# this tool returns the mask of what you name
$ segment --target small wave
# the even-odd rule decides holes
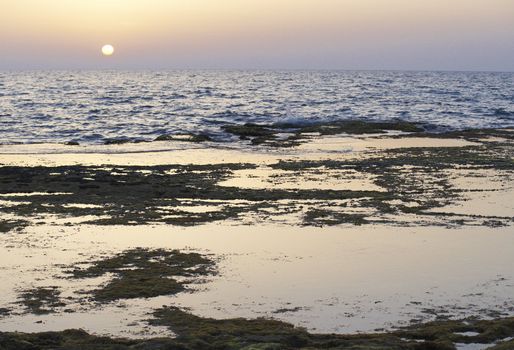
[[[514,115],[514,111],[508,111],[502,108],[498,108],[494,110],[492,115],[494,116],[501,117],[513,117]]]
[[[226,72],[218,74],[153,72],[138,74],[126,72],[105,79],[105,73],[81,73],[65,74],[48,72],[3,74],[0,103],[0,122],[5,129],[0,130],[1,140],[20,140],[24,142],[61,142],[78,137],[81,143],[100,143],[106,138],[126,137],[135,139],[177,130],[187,133],[194,133],[206,129],[212,134],[227,138],[220,126],[231,124],[289,125],[294,128],[312,124],[355,119],[361,120],[388,121],[397,116],[407,121],[444,125],[454,129],[475,127],[514,126],[513,94],[513,73],[471,75],[447,73],[400,73],[324,72],[320,73],[290,72]],[[78,129],[77,135],[70,135],[69,130]]]
[[[51,115],[45,114],[37,114],[32,116],[32,119],[40,121],[46,121],[51,119],[52,117]]]
[[[174,93],[168,96],[164,96],[171,99],[187,99],[187,96],[182,94]]]
[[[312,125],[320,122],[321,120],[318,118],[308,118],[300,116],[284,116],[274,123],[273,125],[281,127],[294,128],[302,127]]]
[[[98,141],[104,139],[104,135],[98,133],[94,133],[92,134],[87,134],[80,137],[80,140],[87,141]]]

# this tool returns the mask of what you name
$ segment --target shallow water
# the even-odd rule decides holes
[[[438,210],[451,216],[421,218],[420,213],[385,214],[376,216],[383,221],[390,216],[390,224],[342,225],[331,227],[301,227],[301,215],[310,208],[329,208],[347,213],[372,209],[338,200],[275,200],[276,207],[262,207],[262,213],[248,212],[216,224],[185,228],[170,225],[110,226],[88,226],[86,221],[100,218],[90,215],[68,216],[50,210],[27,219],[40,223],[1,235],[0,256],[0,307],[13,309],[11,314],[0,318],[0,330],[29,332],[82,328],[97,334],[135,338],[173,335],[166,329],[146,325],[152,311],[164,305],[176,305],[198,315],[218,318],[271,316],[322,333],[349,333],[378,331],[408,324],[413,321],[427,321],[439,316],[457,318],[476,316],[483,318],[514,315],[514,269],[512,214],[512,169],[456,166],[437,171],[438,179],[446,179],[462,194]],[[257,165],[253,170],[236,170],[219,185],[261,189],[299,189],[384,190],[384,184],[375,183],[377,173],[327,167],[289,172],[269,166],[282,160],[353,160],[386,155],[387,150],[409,147],[430,149],[447,147],[460,148],[478,144],[463,139],[399,138],[382,135],[349,137],[343,136],[311,137],[299,147],[273,149],[261,146],[249,149],[228,143],[205,143],[161,142],[115,145],[92,145],[70,146],[51,144],[0,145],[0,164],[18,166],[94,165],[119,176],[117,165],[146,165],[248,163]],[[80,290],[96,288],[107,279],[77,280],[63,279],[63,266],[113,255],[134,247],[178,249],[213,255],[218,263],[219,275],[207,277],[203,283],[193,284],[194,292],[156,298],[128,300],[102,305],[86,300]],[[54,314],[40,316],[26,313],[17,302],[21,291],[31,288],[58,286],[68,305]],[[236,206],[247,202],[246,198],[226,201],[211,199],[199,201],[193,194],[168,207],[166,201],[157,209],[191,212],[215,212],[225,206]],[[9,187],[0,198],[0,206],[9,207],[17,200],[28,202],[41,192],[24,193],[22,188],[12,194]],[[66,208],[99,208],[85,204],[76,199],[57,205]],[[432,186],[430,174],[424,174],[419,186]],[[468,220],[449,228],[451,218]],[[397,199],[397,205],[420,205]],[[405,166],[402,171],[409,173],[414,166]],[[17,219],[9,213],[0,219]],[[484,219],[503,219],[488,224]],[[56,197],[67,194],[60,191],[52,194]],[[143,174],[151,174],[152,170],[142,169]],[[299,211],[283,210],[297,206]]]
[[[150,140],[162,134],[198,133],[203,131],[218,140],[230,141],[236,139],[221,131],[220,126],[229,123],[272,123],[277,122],[300,123],[348,119],[390,120],[395,118],[432,124],[450,128],[514,126],[514,73],[372,72],[318,71],[225,71],[111,72],[107,71],[77,72],[35,72],[0,72],[0,135],[2,143],[26,142],[63,142],[74,140],[83,143],[98,143],[110,138],[128,138]]]
[[[67,223],[80,224],[91,217],[39,217],[46,225],[28,227],[24,232],[3,235],[0,256],[3,283],[0,287],[0,307],[14,308],[13,314],[0,320],[1,330],[36,331],[82,328],[98,334],[127,337],[150,337],[170,335],[166,329],[146,326],[151,311],[164,305],[181,306],[200,316],[220,318],[243,317],[272,317],[319,332],[332,333],[370,332],[409,324],[413,320],[428,321],[439,315],[457,318],[472,316],[486,318],[493,314],[514,315],[514,256],[511,252],[514,241],[512,225],[502,227],[466,226],[450,229],[435,225],[404,227],[396,225],[380,225],[320,227],[298,227],[297,217],[288,213],[280,225],[256,223],[247,225],[229,221],[189,228],[162,225],[148,226],[66,226]],[[149,164],[229,162],[247,162],[261,165],[258,169],[237,171],[221,185],[260,188],[320,188],[379,189],[368,177],[348,173],[350,182],[328,171],[293,176],[265,166],[281,159],[341,159],[345,157],[365,156],[366,151],[391,147],[445,147],[466,146],[471,143],[463,140],[362,138],[325,137],[311,140],[309,147],[271,151],[212,148],[206,145],[192,147],[163,143],[111,146],[92,146],[76,149],[74,154],[67,146],[47,145],[2,146],[2,162],[15,165],[114,164]],[[114,254],[135,247],[179,249],[212,254],[218,259],[219,275],[206,278],[205,283],[194,285],[195,293],[182,293],[174,296],[122,301],[103,306],[81,301],[76,295],[79,289],[94,289],[105,280],[73,281],[62,279],[62,266]],[[456,214],[512,216],[511,198],[513,189],[509,171],[466,169],[453,169],[446,174],[457,187],[466,190],[461,201],[439,210]],[[75,311],[39,316],[23,313],[19,306],[14,305],[20,290],[37,287],[60,286],[64,297],[73,297],[68,306]],[[210,211],[219,209],[220,203],[192,207],[182,206],[180,210]],[[344,151],[345,146],[352,145],[353,152]],[[18,194],[24,199],[31,200],[28,194]],[[321,205],[333,206],[334,202],[327,201]]]
[[[332,332],[345,333],[393,327],[408,323],[412,319],[433,320],[433,311],[453,317],[486,316],[492,310],[512,315],[514,288],[514,256],[510,254],[514,241],[511,228],[490,229],[480,227],[460,229],[430,228],[392,228],[387,226],[312,228],[262,225],[254,226],[231,226],[226,224],[187,228],[163,226],[119,227],[69,227],[43,226],[30,228],[26,234],[11,234],[5,237],[0,256],[3,283],[0,288],[0,306],[8,306],[16,297],[17,290],[34,286],[61,286],[64,296],[74,296],[77,290],[94,286],[103,280],[71,281],[62,279],[62,265],[73,263],[135,247],[182,249],[214,254],[219,258],[219,275],[207,278],[207,283],[195,285],[196,293],[182,293],[175,296],[117,302],[105,307],[96,307],[89,303],[70,304],[76,312],[44,316],[18,315],[0,320],[2,330],[34,331],[67,329],[71,327],[84,328],[95,333],[137,337],[168,334],[158,328],[146,330],[144,321],[152,310],[166,304],[189,308],[197,315],[221,318],[267,316],[294,323],[318,332]]]

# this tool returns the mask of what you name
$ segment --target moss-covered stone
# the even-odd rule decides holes
[[[105,337],[101,337],[90,335],[82,330],[67,330],[62,332],[47,332],[31,334],[21,333],[0,333],[0,349],[5,350],[34,350],[47,349],[72,350],[76,349],[87,350],[123,350],[134,349],[139,344],[144,344],[145,348],[139,349],[166,349],[165,344],[173,344],[172,339],[166,342],[152,341],[147,342],[123,340],[116,340]],[[155,344],[160,345],[164,347],[150,347]]]
[[[2,308],[4,307],[0,308],[0,318],[10,315],[10,314],[12,310],[8,308]]]
[[[411,326],[396,332],[399,335],[411,339],[452,343],[463,343],[467,344],[472,343],[487,344],[494,343],[506,338],[514,336],[514,318],[507,318],[488,321],[482,320],[474,320],[452,321],[432,322],[424,324]],[[471,332],[478,333],[475,335],[466,335],[461,333]]]
[[[299,130],[300,133],[309,133],[316,132],[322,135],[333,135],[345,133],[348,134],[370,134],[383,133],[387,131],[418,132],[425,130],[418,124],[405,121],[381,122],[354,120],[345,120],[343,121],[336,121],[329,123],[318,123],[302,127]]]
[[[127,138],[117,138],[115,139],[108,139],[104,140],[104,144],[107,145],[118,145],[130,143],[135,141],[134,140]]]
[[[79,142],[75,141],[69,141],[64,143],[66,144],[64,145],[71,146],[79,146],[80,144]]]
[[[462,147],[419,147],[371,151],[359,157],[342,160],[304,160],[280,161],[267,169],[289,172],[286,176],[300,183],[312,175],[329,180],[351,179],[349,172],[371,180],[384,191],[305,189],[282,189],[271,182],[269,188],[247,188],[221,186],[221,182],[230,178],[238,170],[250,170],[258,167],[253,164],[172,165],[160,166],[120,166],[108,168],[96,166],[30,167],[0,167],[0,193],[14,205],[0,207],[0,212],[23,218],[49,214],[65,217],[98,216],[88,223],[103,225],[121,224],[128,225],[155,223],[188,226],[223,220],[240,220],[249,216],[274,218],[273,212],[284,213],[284,207],[291,213],[306,213],[300,217],[302,225],[334,225],[344,223],[363,224],[386,222],[410,225],[431,223],[450,225],[480,224],[494,226],[510,224],[513,218],[465,215],[458,217],[450,213],[435,212],[431,209],[444,207],[464,198],[466,189],[455,187],[450,173],[463,170],[500,172],[512,178],[514,171],[514,146],[506,141],[500,144],[488,142]],[[353,200],[351,211],[342,206],[318,207],[314,203],[305,208],[305,201],[313,202]],[[216,206],[220,209],[205,211],[187,209],[205,205]],[[400,221],[403,215],[417,216],[418,220]],[[18,192],[39,194],[26,197],[15,196]],[[88,206],[70,206],[66,204],[84,204]],[[10,227],[10,223],[4,223],[4,227]]]
[[[310,349],[448,349],[455,349],[454,343],[493,343],[505,338],[514,334],[513,318],[492,321],[480,321],[474,320],[437,322],[416,325],[397,331],[379,334],[335,335],[322,335],[309,333],[304,329],[295,327],[287,323],[268,319],[231,319],[219,320],[198,317],[185,312],[175,307],[163,307],[155,312],[150,324],[169,327],[177,336],[177,342],[187,345],[192,344],[201,344],[209,349],[235,349],[264,348],[295,349],[299,348]],[[455,332],[477,331],[479,335],[473,337],[463,336]]]
[[[347,223],[359,226],[367,223],[366,214],[351,214],[324,209],[315,208],[308,210],[304,217],[304,222],[311,224],[309,225],[316,224],[321,226],[328,225],[337,225]]]
[[[25,307],[26,311],[33,314],[40,315],[52,313],[56,312],[56,309],[65,306],[60,297],[61,293],[57,287],[40,287],[36,288],[27,290],[21,292],[19,298],[20,299],[19,304]]]
[[[247,349],[329,349],[352,350],[456,350],[455,343],[470,343],[493,344],[491,349],[500,350],[512,349],[513,341],[501,341],[514,335],[513,318],[485,321],[471,320],[438,322],[416,325],[401,330],[384,333],[346,335],[314,334],[280,321],[265,319],[233,319],[219,320],[197,317],[174,307],[163,307],[155,312],[154,317],[150,322],[155,325],[168,327],[178,336],[174,339],[162,338],[143,340],[127,340],[93,336],[81,330],[69,330],[61,332],[48,332],[31,334],[19,333],[0,333],[0,349],[45,349],[120,350],[137,349],[141,350],[198,349]],[[460,332],[477,332],[476,337],[456,334]]]
[[[383,133],[387,131],[420,132],[424,131],[418,124],[404,121],[384,122],[380,122],[356,120],[343,120],[345,121],[322,122],[314,122],[301,125],[288,123],[266,124],[257,124],[249,123],[241,125],[227,125],[223,127],[223,130],[239,137],[244,140],[250,139],[252,144],[257,145],[264,145],[275,147],[293,147],[307,141],[309,138],[308,134],[316,133],[321,135],[354,134],[368,134]],[[277,135],[285,132],[289,133],[292,135],[284,139],[279,139]]]
[[[112,257],[75,265],[67,273],[73,278],[90,278],[103,276],[109,274],[115,274],[114,278],[99,289],[92,291],[93,298],[100,302],[108,302],[121,299],[148,298],[166,295],[172,295],[184,291],[188,285],[196,279],[215,274],[215,261],[196,253],[186,253],[174,250],[170,251],[162,249],[151,250],[138,248],[123,252]],[[177,277],[185,278],[178,282]]]
[[[5,233],[9,232],[13,230],[20,230],[24,228],[24,227],[28,225],[28,222],[25,220],[1,220],[0,218],[0,233]]]
[[[199,143],[203,142],[212,141],[212,139],[209,135],[203,134],[194,134],[176,135],[164,134],[159,136],[153,141],[175,141],[190,142]]]
[[[277,133],[277,130],[271,126],[248,123],[243,125],[228,125],[223,127],[226,132],[236,135],[242,138],[255,137],[270,137]]]

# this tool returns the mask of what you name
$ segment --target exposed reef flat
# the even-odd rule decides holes
[[[490,259],[482,266],[470,262],[476,245],[485,246],[483,231],[508,244],[507,230],[513,225],[512,203],[506,199],[513,194],[514,158],[514,132],[509,129],[427,133],[423,125],[398,121],[393,123],[350,122],[303,125],[229,125],[223,129],[251,146],[251,150],[227,147],[201,135],[164,135],[152,143],[135,143],[121,138],[97,147],[103,151],[91,152],[94,147],[61,145],[45,153],[45,145],[16,145],[0,147],[0,233],[6,276],[19,270],[27,273],[18,280],[14,277],[2,289],[0,320],[7,330],[37,330],[34,334],[1,332],[0,349],[37,348],[242,349],[334,348],[349,349],[461,349],[463,344],[488,344],[494,349],[507,349],[512,345],[513,327],[510,271],[500,275],[501,260]],[[449,259],[459,266],[449,274],[435,268],[430,277],[445,287],[445,278],[466,275],[463,267],[480,270],[480,281],[465,279],[465,283],[478,282],[477,290],[464,295],[458,290],[436,291],[429,285],[406,296],[395,290],[377,291],[377,295],[350,295],[348,289],[309,274],[309,267],[323,265],[328,278],[345,273],[347,279],[371,292],[379,277],[372,272],[380,271],[394,282],[395,275],[386,269],[411,273],[402,265],[393,265],[397,253],[428,274],[431,259]],[[291,300],[268,291],[273,275],[295,276],[300,274],[313,281],[311,293],[320,293],[319,300]],[[129,333],[131,340],[123,340],[123,332],[109,332],[109,326],[57,332],[38,332],[66,328],[50,326],[61,316],[73,322],[68,328],[82,328],[79,317],[89,317],[90,326],[103,315],[110,314],[135,328],[146,330],[144,341]],[[270,226],[281,233],[265,241],[258,252],[234,249],[228,259],[223,252],[211,253],[219,236],[229,246],[242,239],[238,236],[224,237],[230,224],[240,231],[264,236]],[[379,235],[376,244],[388,253],[380,264],[381,250],[373,246],[354,244],[358,238],[347,231],[365,228],[361,235],[378,227],[398,236],[401,228],[421,235],[420,241],[389,250],[394,239]],[[331,335],[300,327],[302,315],[321,313],[341,329],[367,330],[365,334]],[[404,310],[402,323],[384,319],[372,334],[368,325],[351,327],[329,318],[365,323],[378,314],[393,314],[400,301]],[[205,281],[219,283],[220,274],[251,266],[257,270],[227,277],[226,296],[199,292]],[[439,230],[466,228],[470,242],[455,242],[457,235],[448,230],[448,241],[427,247],[425,243],[443,234]],[[268,298],[244,307],[240,295],[251,286]],[[209,233],[187,245],[177,232],[191,234],[201,227],[209,227]],[[332,268],[356,264],[370,276],[358,276]],[[296,230],[297,236],[278,248],[283,226]],[[300,246],[300,230],[312,230],[304,247],[319,246],[320,250],[310,251]],[[410,249],[416,249],[420,259],[427,249],[426,262],[406,259]],[[107,231],[118,232],[110,248],[101,242]],[[326,296],[323,285],[342,292],[340,296]],[[377,267],[360,256],[370,249]],[[137,231],[143,244],[136,244],[128,236]],[[24,257],[16,267],[8,259],[13,256]],[[299,245],[289,254],[281,254],[293,243]],[[287,271],[278,271],[278,265],[266,265],[275,260]],[[409,240],[410,232],[401,231],[404,240]],[[326,229],[338,230],[336,239]],[[159,244],[146,244],[152,239]]]
[[[305,159],[297,156],[275,155],[277,162],[261,163],[255,162],[239,163],[179,164],[144,166],[127,165],[7,166],[0,167],[0,194],[5,205],[0,208],[2,213],[14,216],[15,220],[3,221],[0,227],[3,232],[24,225],[25,220],[47,220],[52,217],[63,220],[83,217],[82,222],[103,225],[123,224],[127,225],[157,223],[186,226],[226,220],[247,222],[253,220],[281,221],[286,217],[302,225],[333,225],[345,223],[363,224],[380,223],[411,225],[504,225],[512,222],[513,216],[472,214],[466,215],[449,212],[440,209],[467,199],[470,189],[459,185],[456,179],[494,177],[506,185],[510,182],[514,173],[514,133],[507,130],[472,131],[460,132],[460,136],[471,139],[474,144],[459,146],[437,146],[438,139],[446,140],[448,135],[430,135],[435,146],[369,149],[340,157]],[[250,174],[255,183],[261,181],[262,187],[250,187],[236,181],[242,171]],[[473,191],[495,192],[478,186]],[[389,137],[394,140],[396,136],[380,136],[380,140]],[[287,181],[291,186],[280,186]],[[323,183],[332,185],[324,189]],[[359,181],[365,185],[354,186]]]
[[[65,306],[65,303],[61,300],[60,295],[61,293],[57,287],[40,287],[21,291],[19,298],[20,299],[19,304],[25,307],[26,312],[38,315],[42,315],[56,312],[56,309]]]
[[[71,278],[78,279],[95,278],[107,275],[116,276],[98,289],[92,291],[93,300],[104,303],[122,299],[149,298],[165,295],[173,295],[186,290],[187,285],[195,278],[204,278],[214,273],[214,262],[196,253],[185,253],[178,251],[167,251],[162,249],[150,250],[139,248],[120,253],[113,257],[109,257],[96,261],[90,261],[74,265],[68,272]]]
[[[454,229],[442,227],[391,227],[386,225],[311,227],[298,227],[287,225],[223,225],[211,223],[187,228],[163,225],[105,226],[87,225],[40,225],[27,227],[23,231],[3,234],[0,255],[3,277],[0,287],[0,307],[6,309],[7,316],[0,318],[0,328],[4,331],[28,331],[35,332],[81,328],[93,333],[118,337],[145,338],[172,335],[171,331],[147,324],[148,314],[164,305],[174,306],[198,316],[217,319],[232,318],[270,318],[305,327],[312,333],[380,332],[413,323],[474,317],[496,318],[514,316],[512,288],[514,259],[510,253],[514,240],[510,227],[489,227],[477,226]],[[48,293],[31,293],[30,303],[50,312],[36,313],[21,303],[27,291],[50,291],[58,298],[55,303],[47,298]]]
[[[272,124],[268,125],[262,124],[227,125],[223,127],[223,130],[237,136],[242,140],[250,140],[252,145],[263,145],[273,147],[294,147],[306,142],[314,136],[320,136],[344,134],[358,135],[383,133],[387,131],[412,132],[421,132],[424,130],[420,124],[412,123],[404,121],[390,122],[369,122],[357,120],[345,120],[347,121],[324,122],[314,122],[302,125],[286,123]],[[280,136],[285,134],[285,138]]]
[[[149,340],[133,340],[115,339],[91,335],[82,330],[72,330],[31,334],[15,333],[0,333],[0,348],[5,350],[18,349],[121,349],[257,349],[354,349],[399,350],[455,350],[457,344],[461,347],[467,344],[487,346],[488,349],[497,350],[513,349],[514,343],[514,319],[510,318],[491,321],[465,320],[461,321],[444,321],[412,326],[388,333],[348,335],[326,335],[314,334],[280,321],[260,319],[249,320],[243,319],[235,319],[217,320],[198,317],[173,307],[164,307],[155,312],[152,323],[169,327],[177,334],[176,338],[157,338]]]

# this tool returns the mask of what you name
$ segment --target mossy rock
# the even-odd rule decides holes
[[[56,312],[56,309],[65,306],[65,303],[61,301],[60,294],[61,294],[60,290],[56,287],[40,287],[36,288],[22,291],[19,297],[19,304],[23,305],[29,313],[40,315],[48,314]]]
[[[69,141],[65,143],[65,145],[70,146],[79,146],[80,144],[79,142],[75,141]]]
[[[90,262],[84,262],[88,267],[82,269],[81,264],[74,265],[68,272],[69,277],[77,279],[98,277],[108,274],[115,274],[114,278],[102,287],[92,291],[93,298],[100,302],[109,302],[124,299],[147,298],[176,294],[185,290],[187,285],[191,283],[197,278],[202,278],[215,274],[215,261],[196,253],[185,253],[175,250],[170,251],[162,249],[151,250],[141,248],[137,248],[123,252],[112,257]],[[186,277],[180,282],[176,281],[178,277]]]
[[[272,126],[262,125],[248,123],[243,125],[228,125],[223,127],[223,131],[224,130],[229,133],[242,137],[262,137],[271,136],[275,134],[277,130],[273,130]]]
[[[205,134],[197,134],[175,135],[165,134],[157,137],[154,141],[177,141],[188,142],[199,143],[212,141],[212,139],[209,135]]]
[[[466,329],[479,329],[486,333],[491,329],[498,327],[508,329],[511,337],[514,331],[511,327],[512,318],[484,321],[470,320],[437,322],[415,325],[402,330],[383,333],[346,335],[328,334],[314,334],[280,321],[261,319],[252,320],[240,319],[218,320],[198,317],[173,307],[163,307],[155,312],[155,318],[149,322],[155,325],[168,327],[178,335],[175,339],[161,338],[142,340],[127,340],[93,336],[82,330],[69,330],[61,332],[47,332],[30,334],[20,333],[0,333],[0,349],[12,350],[25,349],[44,349],[121,350],[136,349],[143,350],[196,349],[216,350],[221,349],[235,350],[292,349],[387,350],[455,350],[455,342],[462,342],[463,336],[454,333]],[[479,341],[473,337],[466,337],[468,343],[498,344],[490,348],[494,350],[510,350],[514,344],[513,340],[502,342],[502,338]]]
[[[28,222],[24,220],[0,220],[0,233],[6,233],[15,230],[20,230],[27,226]]]
[[[106,139],[104,142],[105,145],[118,145],[130,143],[135,141],[134,140],[126,138],[120,138],[118,139]]]

